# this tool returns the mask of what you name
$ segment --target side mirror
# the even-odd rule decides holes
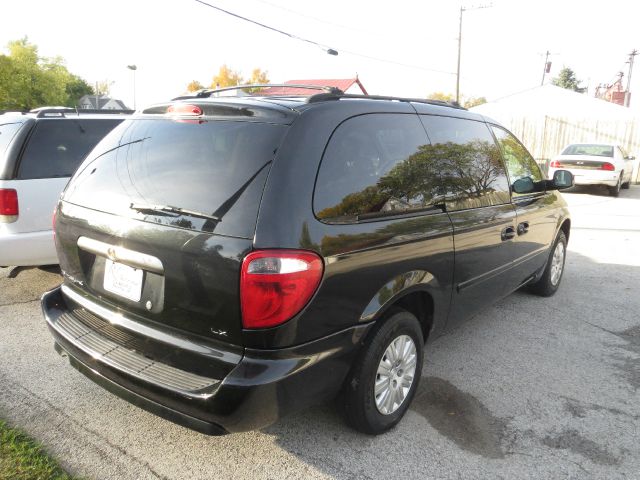
[[[552,185],[551,189],[559,190],[569,188],[574,185],[574,177],[572,173],[566,170],[556,170],[553,176]]]
[[[515,193],[521,194],[532,193],[535,189],[535,185],[530,177],[524,177],[517,180],[513,183],[512,188]]]

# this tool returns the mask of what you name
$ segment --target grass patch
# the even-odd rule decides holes
[[[55,460],[50,457],[38,443],[19,430],[10,427],[4,422],[0,420],[0,480],[74,480],[74,478],[62,470]]]

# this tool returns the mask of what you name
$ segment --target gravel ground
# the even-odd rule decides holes
[[[198,478],[264,479],[305,478],[367,479],[382,478],[516,478],[520,479],[571,478],[640,478],[640,295],[640,187],[633,187],[614,199],[597,190],[579,189],[565,195],[574,216],[564,283],[556,296],[546,300],[519,291],[428,346],[419,394],[404,420],[395,430],[375,438],[355,433],[344,426],[333,405],[319,406],[260,431],[210,438],[155,417],[107,393],[83,377],[55,353],[40,312],[39,295],[61,281],[55,269],[0,270],[0,416],[38,438],[69,472],[95,479]]]

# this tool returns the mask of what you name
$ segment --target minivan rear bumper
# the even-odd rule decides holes
[[[54,338],[56,351],[68,355],[71,365],[105,389],[130,402],[157,415],[184,426],[211,435],[252,430],[267,426],[286,415],[335,396],[341,387],[357,352],[359,343],[371,324],[357,326],[299,346],[275,350],[245,349],[239,361],[224,378],[214,379],[210,386],[195,392],[182,391],[148,380],[116,366],[108,358],[88,349],[86,345],[102,345],[99,332],[92,331],[86,335],[92,337],[91,342],[81,342],[70,337],[64,323],[74,314],[67,304],[60,286],[42,296],[42,309],[49,328]],[[154,378],[171,378],[171,373],[164,373]],[[135,355],[133,351],[125,350],[124,354]],[[192,372],[183,372],[188,380]]]

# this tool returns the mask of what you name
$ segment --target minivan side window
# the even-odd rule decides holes
[[[122,119],[96,119],[90,120],[69,118],[71,119],[41,120],[36,126],[35,130],[28,141],[21,159],[17,179],[28,179],[70,177],[75,171],[85,157],[106,134],[122,121]]]
[[[496,126],[491,126],[501,148],[507,168],[511,184],[512,191],[514,196],[530,194],[536,190],[536,183],[540,182],[544,179],[540,169],[536,162],[524,146],[511,134],[505,130]]]
[[[426,115],[420,116],[431,141],[426,153],[430,163],[438,166],[440,172],[442,189],[446,196],[446,211],[454,211],[509,203],[510,199],[508,181],[500,151],[487,125],[482,122],[457,118]]]
[[[442,193],[437,165],[428,158],[429,141],[416,114],[368,114],[348,119],[335,130],[326,148],[318,173],[314,195],[314,210],[317,218],[330,223],[348,223],[396,215],[429,211],[441,211]]]

